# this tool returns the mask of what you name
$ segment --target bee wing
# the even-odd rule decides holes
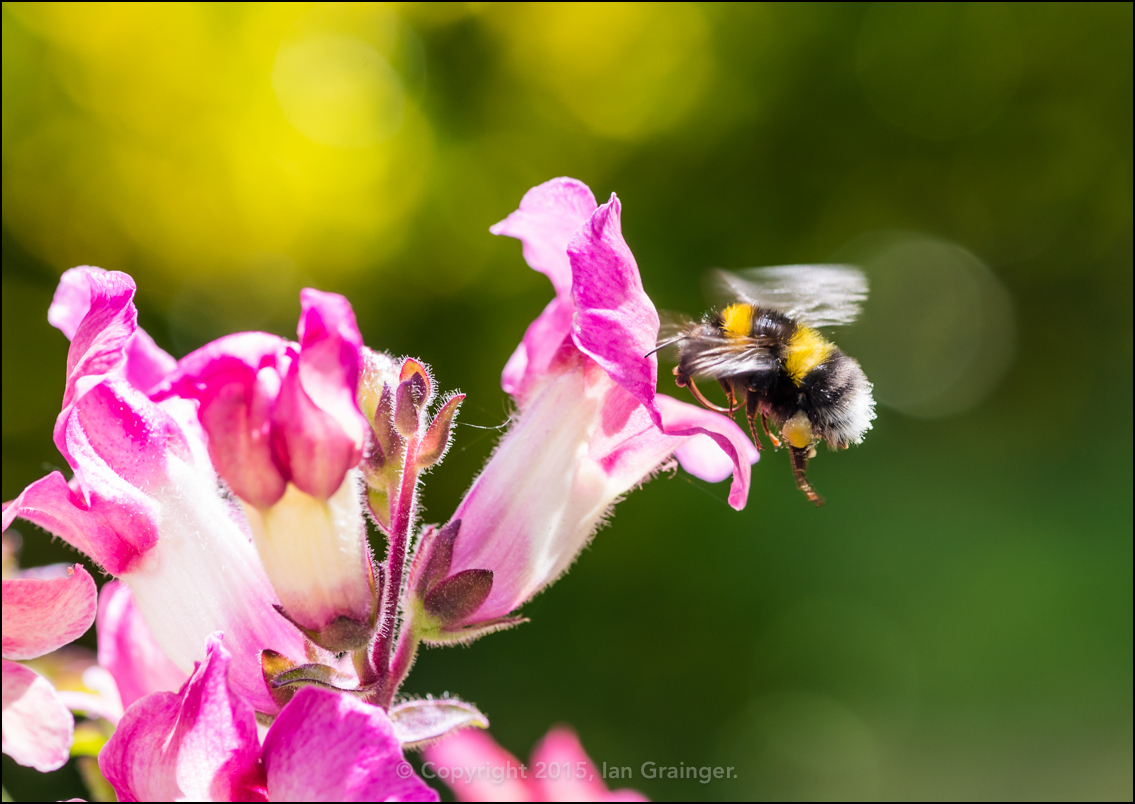
[[[691,341],[683,356],[683,363],[693,376],[702,377],[723,378],[744,374],[768,371],[777,367],[777,358],[769,342],[752,338],[732,339],[709,335],[703,331],[696,340]]]
[[[696,322],[693,318],[683,313],[664,310],[659,310],[660,328],[658,339],[659,344],[669,341],[679,339],[687,333]]]
[[[849,324],[857,317],[868,292],[867,278],[860,269],[845,265],[795,265],[752,269],[735,272],[713,270],[709,277],[709,292],[714,301],[741,301],[780,311],[807,326],[826,327]]]

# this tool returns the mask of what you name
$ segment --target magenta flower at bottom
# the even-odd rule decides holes
[[[601,774],[584,750],[575,732],[568,727],[559,726],[552,729],[534,748],[528,765],[524,765],[485,732],[468,730],[460,732],[426,749],[422,775],[443,780],[460,802],[520,801],[539,802],[572,801],[583,802],[648,801],[640,792],[629,789],[609,790]]]
[[[405,759],[393,726],[385,711],[338,692],[314,687],[300,688],[268,729],[261,745],[253,707],[229,685],[231,654],[224,648],[221,634],[209,638],[205,658],[178,692],[153,693],[128,708],[116,731],[99,756],[99,767],[122,801],[218,800],[223,801],[437,801],[437,793],[420,780]]]

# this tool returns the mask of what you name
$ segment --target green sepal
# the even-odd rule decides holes
[[[272,605],[278,613],[303,633],[310,641],[332,653],[340,653],[356,650],[368,645],[374,633],[376,622],[376,612],[372,612],[370,620],[366,622],[357,621],[345,616],[339,616],[324,628],[318,631],[304,627],[291,618],[281,604]],[[372,578],[372,590],[374,585],[374,579]]]
[[[485,729],[489,727],[489,719],[473,705],[454,698],[436,699],[429,697],[425,699],[404,701],[391,707],[388,713],[397,736],[404,750],[419,750],[426,747],[456,730],[469,727]]]
[[[449,447],[452,425],[460,405],[465,398],[464,394],[456,394],[448,399],[438,411],[423,437],[416,454],[416,464],[419,470],[425,469],[435,465],[441,461]]]
[[[418,633],[421,641],[430,646],[442,646],[462,644],[467,644],[483,636],[500,631],[509,629],[529,621],[527,617],[503,617],[459,628],[447,628],[439,626],[418,628]]]

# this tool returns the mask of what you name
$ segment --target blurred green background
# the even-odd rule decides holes
[[[595,762],[634,768],[628,784],[655,798],[1132,798],[1132,6],[1128,4],[960,5],[36,5],[3,5],[3,498],[62,462],[49,437],[63,388],[66,341],[44,318],[59,273],[77,263],[127,271],[137,279],[141,324],[175,356],[240,328],[293,334],[303,285],[347,294],[370,346],[430,362],[442,387],[467,392],[462,422],[492,428],[508,417],[498,373],[528,324],[552,296],[547,280],[524,266],[518,242],[487,234],[532,185],[561,174],[585,180],[600,199],[617,190],[645,286],[659,307],[699,313],[704,269],[839,260],[864,264],[874,288],[862,321],[837,338],[876,383],[880,417],[863,446],[815,460],[810,477],[829,505],[814,509],[794,487],[785,454],[764,453],[745,512],[727,508],[724,487],[667,474],[630,495],[568,575],[524,610],[533,622],[463,649],[426,651],[410,677],[407,691],[458,694],[489,713],[496,738],[521,758],[553,722],[572,722]],[[498,432],[462,426],[447,462],[427,478],[426,521],[445,521],[490,451]],[[17,800],[87,795],[73,767],[42,777],[3,759],[4,785]],[[706,783],[641,778],[644,763],[736,766],[739,779]],[[24,565],[74,559],[74,553],[25,526]]]

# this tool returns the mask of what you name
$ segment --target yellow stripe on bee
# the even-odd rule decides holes
[[[722,312],[724,332],[731,338],[749,337],[751,333],[753,310],[752,306],[746,303],[736,303],[729,306]]]
[[[799,327],[791,337],[784,352],[784,363],[786,371],[795,384],[800,385],[804,377],[828,358],[834,349],[834,345],[826,340],[813,328]]]

